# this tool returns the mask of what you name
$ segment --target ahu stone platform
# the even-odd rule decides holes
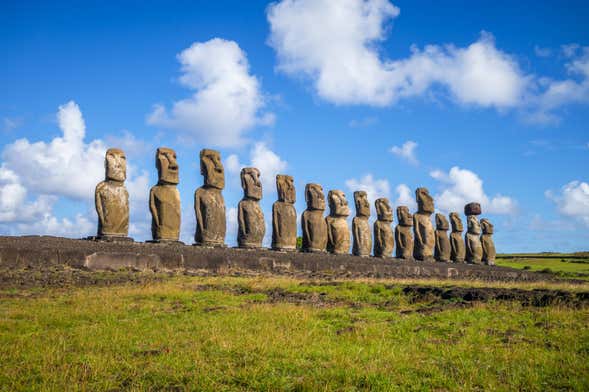
[[[65,265],[75,268],[94,270],[114,270],[126,268],[161,271],[172,270],[201,272],[215,274],[231,274],[237,272],[243,272],[342,277],[413,278],[437,278],[515,281],[534,281],[550,279],[547,275],[497,266],[443,263],[437,262],[420,262],[390,258],[360,257],[349,255],[336,255],[325,253],[281,252],[262,249],[212,248],[179,244],[163,244],[124,242],[101,242],[45,236],[30,236],[16,237],[0,236],[0,269],[45,268],[54,265]]]

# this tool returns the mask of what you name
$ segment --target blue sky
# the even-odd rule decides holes
[[[174,147],[179,155],[183,216],[182,239],[189,242],[194,231],[193,192],[203,182],[198,171],[198,151],[205,146],[221,150],[228,178],[225,193],[230,230],[226,242],[234,244],[235,207],[240,198],[239,167],[252,164],[261,168],[265,194],[262,204],[267,220],[276,196],[273,177],[278,171],[293,175],[298,192],[297,212],[304,211],[303,189],[306,182],[320,182],[325,189],[343,189],[352,203],[352,190],[367,189],[371,199],[388,196],[394,205],[411,204],[415,187],[428,186],[440,212],[458,211],[466,201],[482,201],[484,213],[495,225],[498,251],[573,251],[589,249],[589,113],[589,36],[585,21],[589,19],[589,6],[582,2],[497,2],[437,2],[366,0],[285,0],[273,3],[263,1],[167,2],[41,2],[3,2],[0,14],[0,151],[0,230],[2,234],[51,234],[77,237],[94,233],[96,217],[92,201],[94,186],[102,178],[104,149],[116,145],[126,150],[130,166],[127,186],[131,194],[132,235],[138,240],[148,239],[150,218],[146,204],[147,189],[157,181],[153,155],[158,146]]]

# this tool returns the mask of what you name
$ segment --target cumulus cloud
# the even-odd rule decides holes
[[[589,183],[578,181],[570,181],[562,187],[559,193],[555,193],[550,190],[545,191],[545,196],[554,202],[560,214],[577,219],[589,227]]]
[[[418,145],[418,143],[409,140],[405,142],[402,146],[395,146],[391,147],[390,151],[395,155],[405,160],[411,164],[416,165],[419,163],[415,151]]]
[[[394,203],[397,206],[403,205],[409,207],[410,210],[415,211],[417,208],[417,204],[416,204],[414,192],[405,184],[399,184],[395,190],[398,196]]]
[[[58,108],[57,121],[62,134],[48,142],[31,142],[26,139],[20,139],[5,146],[2,155],[3,161],[0,166],[0,226],[3,232],[11,234],[47,234],[74,237],[80,237],[92,234],[96,227],[92,206],[95,186],[100,181],[104,179],[104,155],[107,148],[102,140],[96,140],[86,143],[85,138],[86,127],[81,111],[75,102],[71,101]],[[136,176],[133,165],[129,165],[127,186],[130,194],[131,212],[139,221],[143,219],[146,202],[148,176],[146,171]],[[86,211],[67,217],[58,217],[55,213],[55,206],[61,198],[83,202]]]
[[[529,80],[521,71],[512,57],[496,48],[493,36],[484,32],[479,40],[464,48],[459,48],[452,45],[429,45],[422,49],[412,46],[412,54],[407,58],[393,61],[381,57],[378,46],[387,36],[387,23],[399,15],[399,9],[387,0],[347,0],[335,2],[328,0],[283,0],[268,7],[267,16],[271,29],[269,43],[276,51],[279,62],[278,69],[290,75],[302,75],[312,80],[317,94],[325,100],[338,104],[365,104],[377,106],[389,105],[402,98],[420,95],[437,86],[443,86],[452,97],[460,103],[502,108],[517,105],[521,100]]]
[[[333,104],[388,106],[406,98],[443,94],[459,104],[495,108],[499,110],[517,109],[528,122],[545,123],[559,121],[555,109],[567,104],[589,102],[588,62],[588,48],[575,44],[563,45],[562,52],[569,62],[565,65],[570,77],[558,80],[527,74],[522,70],[515,57],[497,48],[493,35],[483,31],[479,39],[463,48],[453,44],[439,45],[411,46],[411,54],[405,58],[389,59],[383,55],[380,45],[387,37],[392,20],[400,14],[399,9],[387,0],[282,0],[267,7],[267,18],[270,25],[269,45],[275,50],[278,58],[278,70],[294,77],[302,77],[312,82],[318,96]],[[537,56],[549,56],[551,51],[535,46]]]
[[[260,178],[265,192],[274,192],[276,187],[275,182],[275,176],[278,174],[285,174],[288,163],[280,158],[280,156],[270,149],[265,142],[256,142],[249,151],[250,164],[242,164],[236,154],[232,154],[225,159],[225,166],[228,171],[234,175],[238,175],[243,167],[257,167],[260,171]]]
[[[359,191],[366,191],[368,199],[372,206],[375,200],[381,197],[390,197],[390,186],[388,180],[384,179],[378,179],[374,178],[372,174],[367,174],[359,179],[352,178],[345,181],[346,186],[350,192]]]
[[[440,182],[442,191],[434,196],[436,206],[440,211],[447,212],[461,212],[466,204],[470,202],[479,202],[483,210],[483,213],[500,214],[515,214],[517,207],[515,200],[510,197],[498,194],[490,198],[484,191],[483,186],[483,181],[475,172],[455,166],[447,173],[440,170],[435,170],[430,172],[430,176]]]
[[[265,102],[258,79],[250,74],[249,65],[246,55],[236,42],[215,38],[205,42],[196,42],[178,55],[182,73],[179,80],[182,85],[195,91],[192,97],[174,102],[169,112],[163,105],[156,105],[146,121],[150,124],[180,131],[202,143],[219,146],[230,147],[238,146],[244,142],[244,133],[256,125],[268,125],[273,123],[274,115],[268,112],[263,113]]]

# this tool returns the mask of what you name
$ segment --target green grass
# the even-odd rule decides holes
[[[496,264],[502,266],[543,272],[552,273],[564,278],[571,278],[589,280],[589,257],[579,258],[570,258],[571,255],[563,254],[543,254],[544,257],[550,256],[550,258],[535,258],[534,255],[505,255],[508,256],[517,256],[517,258],[510,258],[506,259],[501,257],[501,255],[497,257]]]
[[[284,278],[202,278],[174,277],[161,282],[103,287],[33,290],[13,290],[0,295],[0,390],[208,390],[212,391],[251,390],[345,391],[366,390],[550,390],[556,389],[589,390],[589,309],[561,307],[533,308],[510,302],[481,303],[470,307],[450,307],[429,313],[419,312],[432,304],[413,301],[403,294],[399,281],[347,281],[335,286]],[[290,295],[310,299],[297,304],[272,300],[271,291],[279,289]],[[548,287],[566,289],[568,284],[530,283],[523,288]],[[407,284],[420,281],[402,281]]]

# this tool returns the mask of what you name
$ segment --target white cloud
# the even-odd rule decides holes
[[[550,48],[546,48],[535,45],[534,48],[534,54],[535,52],[536,56],[546,58],[546,57],[550,57],[552,55],[552,51]]]
[[[572,217],[582,222],[589,227],[589,183],[578,181],[572,181],[562,187],[559,194],[556,194],[549,190],[545,192],[545,196],[555,203],[559,212],[560,213],[565,216]]]
[[[375,179],[372,174],[367,174],[358,180],[359,179],[352,178],[345,181],[346,186],[350,192],[359,191],[365,191],[372,207],[375,200],[381,197],[390,197],[390,186],[388,180],[384,179]]]
[[[249,73],[249,65],[246,55],[236,42],[215,38],[205,42],[195,42],[177,56],[183,73],[179,79],[181,84],[195,91],[192,97],[174,102],[169,113],[163,105],[155,105],[153,111],[148,117],[148,124],[181,131],[202,143],[218,146],[233,147],[244,143],[244,133],[256,125],[268,125],[274,123],[274,114],[261,112],[265,104],[258,79]]]
[[[250,161],[249,166],[240,162],[239,157],[235,154],[228,156],[225,161],[225,166],[228,171],[234,175],[239,175],[241,169],[246,166],[259,168],[260,172],[260,178],[265,193],[276,192],[275,178],[277,174],[284,174],[288,165],[286,161],[282,160],[274,151],[270,150],[265,142],[257,142],[251,147],[249,154]]]
[[[470,202],[480,202],[484,214],[514,214],[517,210],[517,206],[515,200],[509,197],[498,194],[493,197],[487,196],[484,191],[482,179],[475,172],[455,166],[447,173],[440,170],[435,170],[430,172],[430,176],[440,182],[442,191],[434,196],[436,207],[443,212],[459,212],[463,211],[464,205]]]
[[[267,15],[271,31],[268,43],[277,51],[279,63],[278,69],[290,75],[302,75],[312,80],[317,94],[327,101],[338,104],[365,104],[377,106],[391,105],[401,98],[421,95],[437,85],[443,86],[454,99],[461,103],[500,108],[516,106],[521,101],[529,81],[512,58],[495,47],[495,43],[491,34],[483,33],[480,39],[465,48],[458,48],[452,45],[441,46],[429,45],[422,50],[412,46],[412,54],[408,58],[394,61],[385,59],[380,55],[378,44],[386,39],[388,22],[399,15],[399,9],[387,0],[345,0],[336,2],[329,0],[284,0],[269,6]]]
[[[412,192],[410,188],[405,184],[401,184],[396,187],[396,192],[398,196],[394,203],[397,207],[403,205],[409,207],[410,211],[414,211],[418,208],[415,199],[414,192]]]
[[[83,237],[91,234],[96,230],[95,216],[93,212],[94,191],[96,184],[104,179],[104,155],[107,148],[101,139],[85,143],[85,124],[81,111],[75,102],[71,101],[59,107],[57,118],[62,135],[53,139],[49,142],[31,142],[26,139],[20,139],[6,146],[2,152],[3,161],[0,167],[0,225],[2,232],[13,234],[47,234],[74,237]],[[148,174],[144,171],[136,177],[133,165],[128,165],[128,177],[127,186],[129,190],[132,216],[141,224],[147,212],[147,190]],[[63,197],[71,200],[82,201],[85,206],[85,212],[73,214],[73,217],[58,217],[55,213],[55,204]]]
[[[419,164],[415,151],[418,145],[418,143],[409,140],[404,143],[401,147],[395,146],[391,147],[390,151],[395,155],[401,158],[414,165]]]

